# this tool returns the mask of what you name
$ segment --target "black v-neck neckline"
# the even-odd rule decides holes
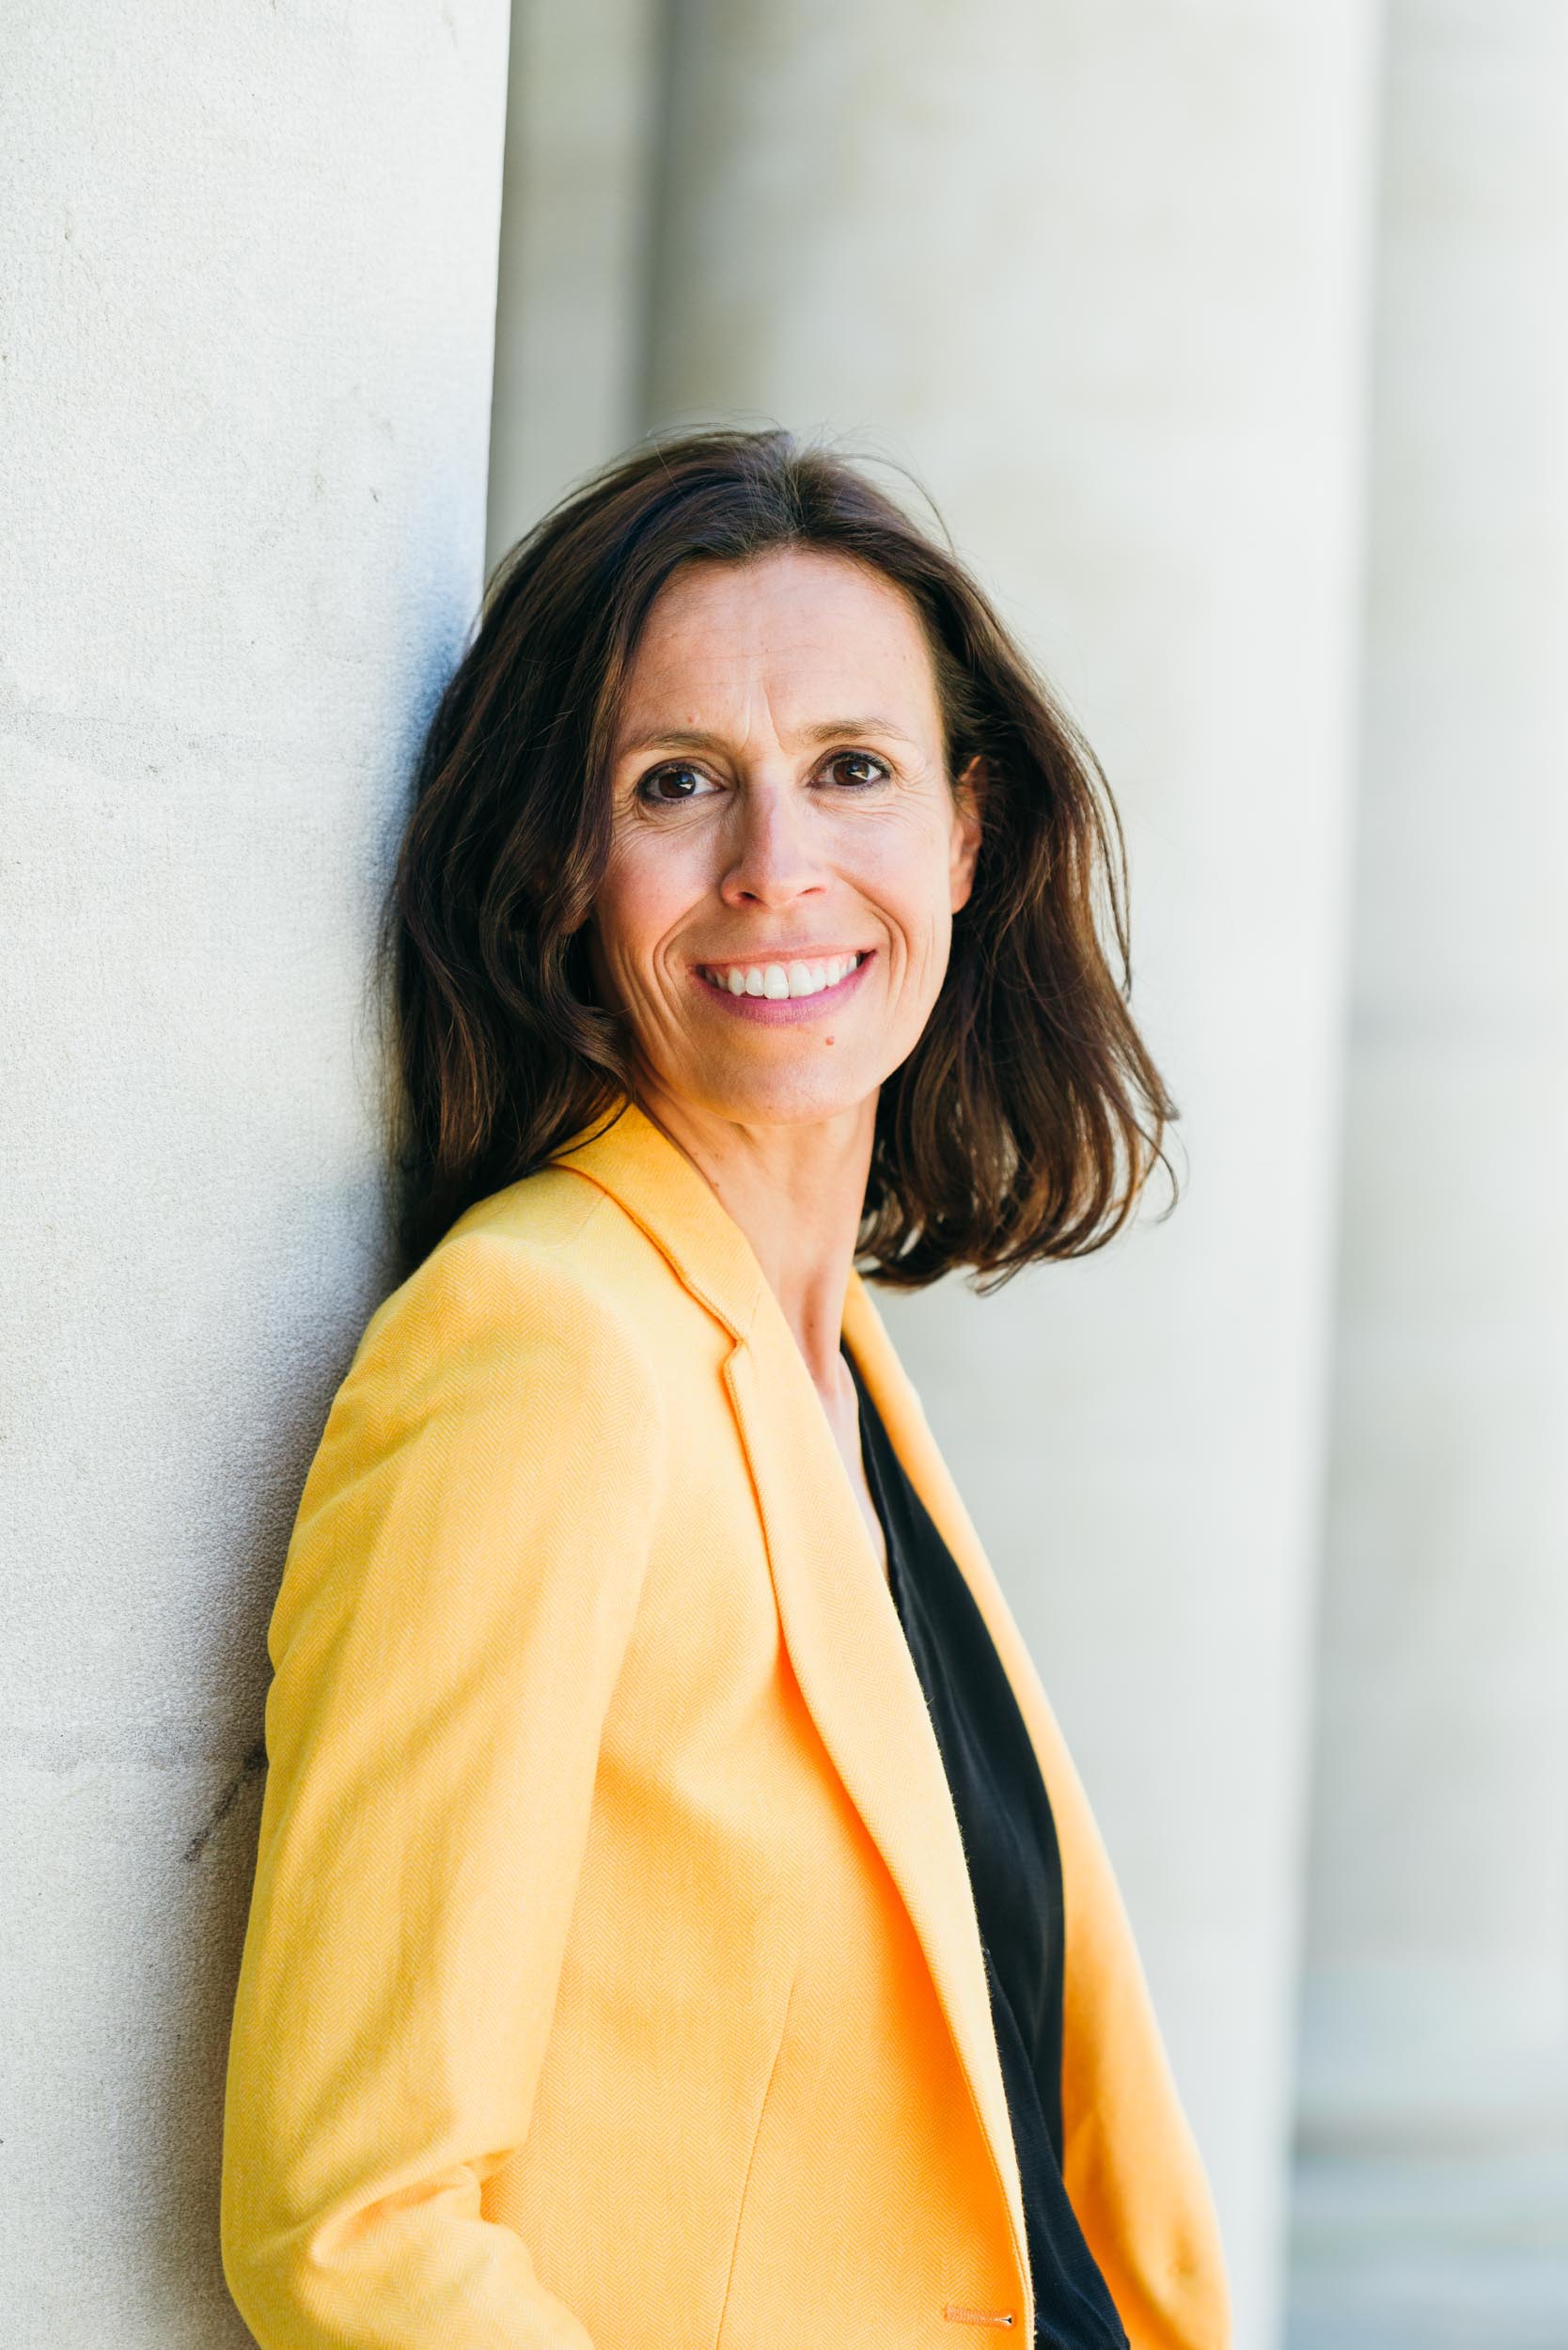
[[[1060,1856],[1047,1791],[1027,1727],[977,1599],[896,1450],[856,1365],[844,1350],[857,1391],[863,1468],[886,1544],[888,1586],[926,1700],[965,1854],[1020,2171],[1037,2308],[1036,2350],[1126,2350],[1126,2337],[1062,2184],[1061,2056],[1064,2010],[1065,1921]]]

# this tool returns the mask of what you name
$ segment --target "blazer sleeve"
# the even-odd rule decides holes
[[[664,1462],[657,1387],[631,1331],[547,1255],[482,1230],[449,1237],[373,1315],[332,1408],[302,1496],[270,1628],[266,1778],[254,1890],[233,2013],[224,2124],[220,2244],[229,2291],[263,2350],[592,2350],[585,2326],[544,2286],[528,2245],[480,2213],[481,2185],[525,2139],[585,1848],[603,1724],[637,1609]]]

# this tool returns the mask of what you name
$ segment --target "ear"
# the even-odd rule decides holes
[[[949,865],[952,912],[957,913],[966,903],[971,893],[977,859],[983,828],[983,807],[990,775],[982,755],[973,755],[952,783],[953,812]]]

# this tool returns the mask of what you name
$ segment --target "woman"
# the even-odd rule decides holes
[[[1211,2205],[1105,1853],[1030,1659],[855,1266],[910,1287],[961,1265],[984,1280],[1098,1246],[1127,1219],[1172,1112],[1098,942],[1092,907],[1105,886],[1126,959],[1110,814],[1094,769],[962,567],[849,465],[774,433],[705,433],[638,451],[548,516],[506,566],[431,729],[389,912],[407,1131],[406,1277],[370,1318],[310,1466],[270,1633],[269,1777],[229,2058],[222,2221],[228,2284],[263,2350],[911,2350],[1007,2330],[1028,2343],[1222,2350],[1227,2295]]]

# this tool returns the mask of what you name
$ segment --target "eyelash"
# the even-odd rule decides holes
[[[688,804],[697,793],[672,799],[662,799],[651,789],[661,776],[685,772],[699,774],[704,773],[692,761],[666,761],[644,774],[636,787],[636,796],[645,805],[661,807],[671,807]],[[837,787],[853,792],[868,791],[889,780],[891,773],[887,763],[875,755],[852,749],[845,749],[833,753],[824,764],[828,769],[839,761],[849,760],[864,760],[880,772],[867,781]]]

